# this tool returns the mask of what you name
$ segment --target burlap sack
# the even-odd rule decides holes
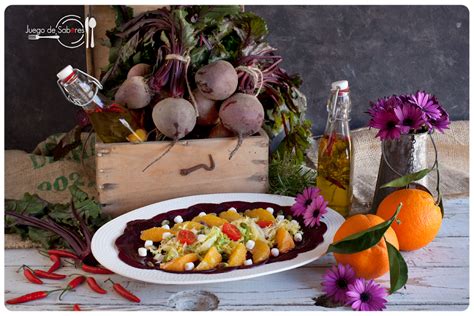
[[[51,151],[66,133],[51,135],[43,142],[39,144],[31,154],[18,150],[5,150],[5,199],[18,199],[22,198],[25,192],[36,193],[42,198],[49,202],[56,203],[65,203],[69,202],[71,197],[68,187],[75,184],[91,196],[97,196],[97,191],[95,187],[95,165],[94,152],[95,136],[93,133],[87,141],[88,134],[84,133],[81,136],[86,146],[78,146],[70,152],[61,160],[55,161],[51,155]],[[5,248],[25,248],[33,246],[30,242],[24,242],[20,240],[18,236],[5,235]]]

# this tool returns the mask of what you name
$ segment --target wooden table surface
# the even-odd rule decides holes
[[[290,271],[267,276],[235,282],[188,286],[158,285],[134,281],[117,275],[111,276],[115,281],[119,281],[143,300],[140,304],[131,303],[112,293],[102,296],[91,292],[87,286],[83,286],[65,296],[60,302],[56,293],[43,300],[20,305],[10,305],[6,307],[11,310],[72,310],[72,304],[80,304],[83,310],[173,310],[170,297],[179,292],[192,290],[212,292],[219,300],[218,310],[323,310],[328,309],[314,304],[313,298],[321,295],[321,278],[327,268],[335,262],[332,255],[328,255],[310,264]],[[445,218],[437,238],[428,246],[418,251],[402,253],[409,267],[409,280],[405,288],[389,297],[387,310],[465,310],[469,303],[469,254],[468,221],[469,203],[468,199],[445,200]],[[49,259],[38,254],[37,250],[5,250],[5,299],[16,297],[29,292],[45,289],[56,289],[66,282],[48,280],[42,285],[26,283],[22,274],[15,272],[21,264],[26,264],[34,268],[47,268],[50,264]],[[64,267],[60,273],[81,273],[73,267]],[[387,275],[379,280],[388,287],[389,279]],[[107,276],[96,276],[99,281],[105,280]],[[110,284],[104,286],[112,292]]]

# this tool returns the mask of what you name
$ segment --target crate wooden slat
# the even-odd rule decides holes
[[[103,205],[104,211],[115,216],[136,208],[167,199],[189,195],[215,193],[240,192],[250,192],[263,193],[268,191],[268,170],[269,142],[267,134],[263,130],[259,135],[245,138],[241,147],[230,161],[229,154],[236,145],[237,138],[198,139],[178,141],[170,151],[161,159],[144,172],[142,170],[168,148],[171,142],[148,142],[137,145],[126,143],[96,143],[96,178],[99,195],[99,200]],[[179,171],[200,164],[210,165],[209,155],[212,155],[215,165],[215,170],[209,171],[202,168],[184,176]]]

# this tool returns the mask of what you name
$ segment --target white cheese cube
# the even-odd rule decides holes
[[[272,248],[271,250],[271,254],[273,257],[277,257],[279,254],[279,249],[277,248]]]
[[[187,262],[184,267],[185,271],[189,271],[194,269],[195,266],[193,262]]]
[[[267,207],[266,210],[272,214],[274,213],[274,209],[271,207]]]
[[[247,266],[254,264],[253,263],[252,259],[248,259],[244,261],[244,265]]]
[[[303,238],[301,232],[300,234],[299,232],[294,235],[294,240],[297,242],[301,242]]]
[[[294,225],[299,225],[299,223],[295,220],[291,220],[291,224]]]
[[[283,221],[285,219],[284,215],[278,215],[276,218],[277,221]]]
[[[182,216],[179,215],[175,217],[174,220],[175,223],[178,224],[183,222],[183,220]]]
[[[153,241],[151,240],[146,240],[144,244],[145,249],[147,247],[153,246]]]
[[[228,211],[238,212],[237,211],[237,209],[233,207],[229,208]]]
[[[141,248],[138,248],[138,255],[142,257],[146,257],[147,255],[147,249],[143,247],[139,247]]]
[[[168,229],[169,231],[170,227],[167,223],[166,225],[163,225],[162,228],[167,229]]]
[[[251,240],[248,240],[246,244],[246,248],[249,250],[252,250],[255,246],[255,241]]]
[[[205,212],[201,212],[197,215],[200,217],[207,215]]]
[[[173,235],[169,232],[166,232],[162,234],[162,239],[166,239],[171,237]]]

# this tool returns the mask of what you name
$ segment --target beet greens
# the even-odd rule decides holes
[[[268,29],[264,19],[250,12],[243,12],[239,6],[173,6],[169,9],[165,8],[143,13],[132,19],[127,7],[117,7],[118,26],[108,33],[111,48],[109,66],[102,76],[102,81],[107,91],[113,92],[125,80],[127,71],[136,63],[146,63],[155,66],[147,82],[155,95],[153,104],[168,97],[190,98],[190,90],[195,88],[194,74],[201,67],[218,60],[227,60],[237,69],[239,77],[238,92],[256,95],[265,108],[264,128],[272,139],[282,132],[286,136],[277,150],[282,154],[289,154],[297,157],[298,161],[302,163],[305,150],[309,147],[311,134],[311,124],[304,116],[306,109],[306,99],[299,89],[302,80],[296,75],[290,76],[280,66],[283,59],[266,40]]]

